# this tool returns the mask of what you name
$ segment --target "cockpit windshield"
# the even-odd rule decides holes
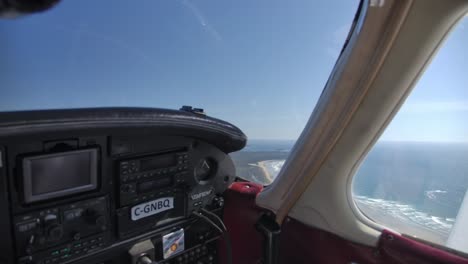
[[[156,107],[177,109],[184,105],[203,108],[208,115],[226,120],[240,127],[249,136],[249,144],[245,151],[260,150],[275,152],[264,159],[271,161],[264,173],[275,175],[304,126],[317,101],[341,50],[350,29],[359,1],[327,1],[227,0],[125,1],[121,0],[103,1],[81,0],[77,1],[63,1],[48,11],[18,18],[0,21],[0,31],[4,37],[0,54],[2,61],[0,65],[1,82],[0,111],[44,109],[121,106]],[[247,178],[251,173],[251,167],[238,171]],[[255,164],[259,161],[251,157],[245,162]],[[268,177],[258,180],[268,184]]]

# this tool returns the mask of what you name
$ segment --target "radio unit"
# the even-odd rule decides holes
[[[21,255],[27,255],[32,259],[49,259],[55,263],[78,257],[106,245],[108,238],[109,223],[108,214],[108,201],[106,197],[99,198],[83,201],[58,207],[50,208],[14,217],[15,234],[18,253]]]
[[[189,154],[186,152],[173,152],[153,156],[149,156],[138,159],[127,160],[119,162],[120,194],[120,205],[124,206],[137,203],[154,197],[163,195],[162,189],[169,188],[186,183],[190,180],[188,172],[189,166]]]
[[[120,161],[120,172],[121,178],[123,182],[135,180],[138,176],[142,177],[147,176],[145,177],[160,175],[171,173],[178,171],[186,170],[188,167],[188,152],[176,152],[174,153],[167,153],[143,158],[124,161]]]

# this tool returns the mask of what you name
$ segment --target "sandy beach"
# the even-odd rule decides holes
[[[283,160],[263,160],[265,161],[260,161],[255,164],[249,164],[249,165],[258,167],[267,181],[268,184],[272,182],[276,177],[281,169],[285,161]]]
[[[257,166],[261,169],[266,179],[271,183],[273,180],[273,179],[272,175],[271,175],[266,167],[265,161],[262,161],[258,162]]]

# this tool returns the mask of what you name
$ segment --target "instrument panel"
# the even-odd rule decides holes
[[[0,218],[0,231],[12,239],[0,242],[0,263],[33,263],[38,264],[67,263],[139,263],[138,257],[145,256],[158,263],[217,263],[217,241],[223,234],[202,218],[222,219],[224,202],[223,193],[235,179],[235,167],[227,153],[245,145],[245,136],[236,128],[222,121],[189,113],[152,109],[94,109],[92,123],[82,121],[90,110],[78,110],[64,113],[43,111],[31,112],[33,117],[42,116],[49,121],[57,120],[55,129],[45,129],[39,125],[30,127],[28,131],[17,128],[7,135],[0,134],[0,186],[3,192],[0,198],[0,209],[7,214]],[[27,122],[10,122],[29,118],[25,113],[0,114],[0,124],[10,128]],[[123,122],[131,113],[133,123]],[[34,120],[36,124],[45,124],[41,121]],[[79,117],[80,125],[74,123]],[[168,122],[168,115],[174,118]]]

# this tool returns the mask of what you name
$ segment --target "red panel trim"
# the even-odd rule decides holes
[[[420,242],[391,232],[392,231],[384,230],[380,238],[378,247],[383,259],[385,259],[387,263],[414,263],[418,264],[429,263],[445,263],[468,264],[468,259],[456,255]]]
[[[235,193],[238,193],[237,196],[241,196],[243,195],[257,197],[255,196],[263,190],[263,186],[259,184],[248,182],[234,182],[229,188],[229,190]]]
[[[357,263],[376,263],[376,252],[374,248],[350,242],[336,235],[316,228],[310,227],[294,219],[289,218],[285,222],[282,227],[280,250],[280,263]]]
[[[418,264],[435,263],[445,263],[468,264],[468,259],[459,256],[386,230],[383,231],[376,248],[354,243],[329,232],[306,225],[294,219],[289,218],[283,223],[280,239],[280,263],[357,263],[361,264],[368,263],[414,263]],[[253,183],[238,182],[233,184],[225,194],[225,202],[224,217],[232,242],[233,264],[259,264],[262,257],[262,245],[263,239],[260,233],[256,230],[255,225],[264,210],[255,205],[255,197],[264,187]],[[226,263],[223,241],[219,244],[220,256],[220,263]]]
[[[233,263],[258,264],[262,256],[262,243],[263,239],[260,233],[256,230],[255,225],[263,211],[255,205],[255,200],[256,196],[264,187],[258,184],[242,182],[234,182],[225,193],[224,221],[230,235],[232,247]],[[219,242],[220,259],[220,263],[226,263],[223,240]]]

